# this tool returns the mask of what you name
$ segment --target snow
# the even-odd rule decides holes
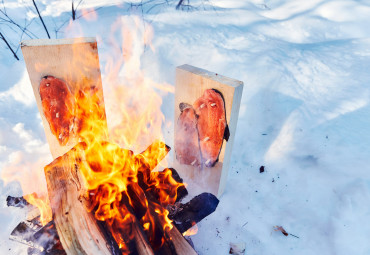
[[[163,83],[174,84],[175,67],[186,63],[244,81],[244,88],[230,171],[225,192],[216,211],[198,225],[198,232],[192,239],[199,254],[228,254],[230,243],[246,242],[246,254],[370,254],[370,244],[368,240],[370,215],[370,159],[368,155],[370,148],[370,74],[369,70],[370,62],[370,5],[368,1],[301,0],[289,1],[275,0],[227,1],[223,0],[189,1],[199,7],[190,11],[175,11],[175,3],[155,7],[145,6],[143,13],[123,1],[116,6],[104,1],[92,1],[80,8],[97,8],[97,19],[79,19],[69,25],[69,1],[44,1],[39,6],[51,30],[67,21],[58,33],[58,37],[69,37],[82,34],[98,38],[103,78],[107,76],[108,54],[112,44],[109,27],[120,17],[134,29],[149,29],[149,22],[154,32],[152,43],[154,51],[150,47],[135,49],[139,53],[143,51],[141,66],[146,77],[155,84]],[[51,161],[37,108],[20,50],[18,54],[22,61],[16,61],[1,40],[0,45],[0,166],[2,173],[10,167],[19,167],[22,174],[30,173],[28,167],[41,167]],[[2,229],[0,233],[0,254],[23,254],[19,245],[7,240],[11,231],[24,216],[18,208],[7,208],[5,204],[6,195],[22,195],[19,183],[0,181],[0,218]],[[162,109],[166,119],[164,127],[167,141],[171,146],[174,94],[164,92]],[[32,7],[20,1],[5,1],[9,12],[23,22],[24,9],[33,12]],[[20,36],[1,24],[1,32],[6,35],[16,48]],[[46,35],[36,18],[29,29],[43,39]],[[285,236],[272,229],[277,225],[300,238]],[[147,24],[134,27],[136,17],[143,16]],[[265,166],[265,173],[258,172],[261,165]],[[104,89],[109,91],[109,84],[103,83]],[[41,178],[28,174],[28,178]]]

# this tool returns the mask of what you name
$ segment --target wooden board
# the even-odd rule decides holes
[[[67,254],[72,255],[87,254],[118,254],[118,246],[110,245],[111,241],[106,238],[105,230],[99,227],[95,218],[94,214],[88,211],[89,200],[86,196],[87,192],[87,182],[80,170],[81,165],[86,164],[84,151],[79,144],[64,155],[59,157],[44,168],[51,208],[53,213],[53,219],[62,245]]]
[[[71,138],[65,146],[59,144],[57,137],[52,134],[50,127],[42,108],[42,104],[39,89],[41,79],[46,76],[53,76],[64,81],[67,85],[72,95],[74,95],[81,89],[85,89],[88,87],[95,87],[97,96],[103,100],[103,93],[97,46],[96,38],[76,38],[72,39],[43,39],[29,40],[21,42],[21,46],[26,65],[33,89],[36,100],[52,155],[54,159],[70,150],[78,141],[78,137]],[[106,124],[102,126],[102,130],[107,129]],[[101,106],[104,106],[104,102],[102,102]]]
[[[181,164],[176,156],[176,142],[175,145],[174,167],[180,174],[180,175],[189,186],[188,188],[189,192],[195,191],[196,193],[190,195],[195,195],[201,192],[209,192],[219,197],[224,191],[230,163],[232,148],[234,139],[238,116],[243,87],[243,82],[188,65],[183,65],[176,68],[175,107],[175,114],[174,118],[175,134],[175,141],[178,134],[176,131],[179,117],[181,113],[179,106],[181,102],[193,105],[195,101],[203,95],[205,90],[214,89],[221,93],[223,97],[227,123],[230,135],[227,141],[223,140],[217,163],[213,167],[199,166],[195,166],[187,164]]]

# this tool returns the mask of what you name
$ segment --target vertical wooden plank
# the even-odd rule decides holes
[[[212,89],[216,90],[222,94],[225,104],[226,120],[228,127],[230,136],[228,137],[228,141],[223,140],[221,150],[219,154],[218,161],[213,167],[207,167],[204,163],[198,166],[189,164],[180,163],[178,153],[179,149],[175,142],[175,148],[174,167],[180,174],[189,187],[188,189],[190,193],[193,191],[195,195],[201,192],[209,192],[219,197],[223,192],[225,187],[230,161],[239,111],[243,87],[243,82],[195,67],[188,65],[183,65],[176,68],[175,107],[175,115],[174,119],[175,123],[175,140],[181,135],[176,131],[181,124],[178,120],[181,113],[179,105],[185,103],[195,107],[194,102],[203,95],[206,90]]]
[[[51,208],[53,213],[53,219],[62,245],[65,251],[69,255],[79,255],[100,254],[105,255],[118,254],[118,245],[110,246],[111,240],[107,240],[102,228],[100,228],[93,213],[87,210],[90,202],[87,198],[87,182],[81,171],[85,164],[87,164],[84,151],[81,145],[78,145],[62,156],[56,159],[44,168]]]
[[[67,144],[63,145],[59,143],[58,139],[52,132],[43,110],[39,89],[42,78],[46,76],[52,76],[65,82],[74,97],[79,90],[91,91],[94,87],[94,93],[101,101],[100,107],[104,108],[102,83],[98,56],[97,43],[95,38],[75,38],[73,39],[43,39],[29,40],[21,42],[21,46],[27,69],[43,124],[52,155],[54,159],[70,150],[78,141],[78,136],[74,136],[70,138]],[[102,127],[102,133],[107,129],[106,122]]]

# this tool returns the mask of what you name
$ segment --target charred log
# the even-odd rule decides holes
[[[23,208],[29,205],[31,205],[22,197],[18,197],[8,196],[6,200],[8,208],[9,206]]]
[[[44,226],[42,226],[39,220],[39,216],[33,220],[21,222],[17,226],[12,232],[10,236],[10,240],[16,241],[23,244],[29,246],[28,254],[45,255],[62,255],[66,254],[62,246],[53,221],[50,222]]]
[[[195,224],[199,222],[206,217],[215,211],[219,201],[213,194],[209,193],[203,193],[191,199],[192,200],[185,204],[176,203],[175,205],[170,205],[166,208],[169,210],[169,218],[175,222],[173,223],[181,233],[183,233],[193,226]]]

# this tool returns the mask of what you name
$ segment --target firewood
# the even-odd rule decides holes
[[[22,197],[18,197],[8,196],[6,200],[7,202],[7,206],[9,206],[21,208],[27,211],[27,215],[26,220],[29,221],[30,221],[39,216],[40,216],[40,210],[35,206],[34,206],[27,202],[27,200]]]
[[[84,151],[84,143],[76,146],[69,152],[55,160],[44,169],[47,181],[50,201],[54,217],[53,226],[55,221],[56,229],[61,236],[60,241],[68,254],[87,254],[91,252],[105,254],[118,254],[119,249],[110,231],[103,231],[120,227],[113,222],[111,226],[102,221],[96,221],[93,215],[94,211],[89,212],[85,209],[92,208],[87,195],[87,184],[80,170],[86,163],[87,157]],[[121,235],[127,244],[131,254],[150,255],[155,254],[159,255],[166,254],[196,254],[194,250],[175,227],[170,228],[164,227],[167,223],[163,217],[159,217],[157,209],[162,206],[158,200],[158,193],[159,189],[148,185],[144,188],[138,185],[143,178],[139,178],[139,183],[135,182],[128,184],[126,193],[122,193],[121,203],[130,213],[132,220],[131,229]],[[147,176],[147,182],[151,186],[152,178],[157,178],[162,192],[176,187],[176,182],[180,183],[183,181],[174,169],[166,169],[161,172],[153,173],[149,168],[155,168],[155,154],[161,150],[165,150],[157,157],[162,158],[169,152],[169,147],[162,143],[151,146],[139,156],[133,156],[145,166],[139,172],[143,177],[145,172]],[[148,212],[154,220],[154,236],[143,230],[139,220]],[[29,254],[60,254],[58,249],[51,250],[52,253],[45,253],[40,247],[29,248]],[[185,186],[180,186],[178,199],[183,198],[187,193]],[[23,199],[9,199],[9,204],[13,200],[14,204],[22,203]],[[157,247],[155,253],[149,244],[147,236],[152,238],[151,243],[153,247]],[[38,235],[33,235],[34,240]],[[149,200],[146,205],[145,199]],[[142,182],[142,186],[147,185]],[[130,236],[135,236],[132,240]]]
[[[185,186],[180,186],[177,190],[177,195],[176,202],[180,202],[182,199],[188,195],[188,192]],[[181,183],[183,184],[184,182],[183,180],[178,173],[174,168],[168,168],[171,172],[171,174],[173,178],[176,182]]]
[[[37,249],[41,250],[44,248],[43,247],[36,243],[34,241],[33,235],[38,231],[42,229],[42,226],[38,220],[39,219],[34,219],[31,221],[23,221],[19,223],[11,233],[9,239],[26,245]]]
[[[87,206],[89,202],[85,197],[87,190],[86,185],[86,181],[80,172],[79,166],[84,161],[77,162],[73,155],[75,154],[83,156],[84,154],[79,144],[67,153],[56,159],[50,164],[45,167],[45,174],[47,182],[49,197],[55,224],[61,243],[67,254],[75,255],[82,254],[120,254],[120,251],[110,244],[112,243],[106,240],[107,235],[103,233],[105,231],[99,227],[93,214],[87,211]]]
[[[89,199],[85,196],[87,191],[86,182],[80,171],[80,167],[86,163],[86,155],[83,149],[83,144],[79,144],[69,152],[55,160],[45,168],[45,173],[47,181],[50,201],[57,229],[60,234],[63,247],[67,250],[68,254],[76,254],[80,253],[87,254],[118,254],[118,251],[113,244],[113,236],[109,235],[110,231],[104,231],[104,229],[113,230],[118,230],[120,238],[126,243],[130,253],[142,255],[150,255],[154,254],[152,249],[149,244],[142,228],[134,213],[128,201],[128,197],[123,195],[121,202],[121,206],[131,212],[131,226],[127,233],[119,232],[120,228],[119,223],[113,222],[110,226],[94,219],[93,212],[87,212],[86,208],[92,208]],[[133,209],[139,210],[137,205],[141,205],[139,196],[137,198]],[[134,183],[127,186],[130,191],[130,185],[134,185]],[[133,196],[132,191],[129,195]],[[86,225],[90,226],[87,229]],[[133,240],[130,239],[133,235]],[[144,201],[142,197],[141,201]]]
[[[45,255],[62,255],[66,254],[62,247],[60,243],[59,237],[53,221],[50,222],[44,226],[42,226],[39,220],[39,216],[31,220],[27,220],[20,223],[17,226],[12,232],[9,238],[10,240],[18,242],[25,245],[29,246],[28,254]]]
[[[147,239],[140,226],[138,225],[140,224],[134,224],[134,228],[135,242],[139,255],[154,255],[154,253],[152,249],[149,245],[147,241]]]
[[[171,230],[168,228],[163,229],[163,228],[157,229],[161,234],[165,236],[166,242],[165,244],[157,254],[171,254],[186,255],[197,254],[191,246],[181,234],[176,227],[172,226]],[[157,199],[155,193],[145,188],[146,185],[139,179],[139,186],[143,185],[145,187],[142,187],[148,200],[148,208],[152,215],[155,221],[155,226],[163,226],[167,223],[162,220],[159,216],[158,218],[155,212],[155,207],[160,205],[160,203]],[[165,252],[162,251],[165,250]]]
[[[29,203],[22,197],[18,197],[8,196],[6,200],[7,204],[7,206],[10,206],[23,208],[29,205]]]
[[[163,229],[163,228],[159,229],[163,234],[165,238],[165,243],[162,247],[156,254],[160,254],[183,255],[194,255],[198,254],[195,251],[182,235],[173,225],[171,229],[167,228]],[[163,226],[167,223],[162,220],[162,218],[158,217],[154,212],[156,206],[154,202],[152,201],[153,197],[151,197],[148,202],[149,202],[149,210],[154,213],[152,214],[156,224],[156,226]],[[162,251],[166,251],[165,253]]]
[[[209,193],[202,193],[192,199],[192,200],[185,204],[176,203],[175,205],[170,205],[166,208],[170,211],[169,218],[174,221],[174,224],[179,231],[183,233],[210,214],[214,212],[219,202],[219,200],[213,194]]]
[[[133,220],[132,228],[134,236],[134,240],[138,254],[141,255],[154,255],[153,249],[150,246],[147,237],[146,237],[144,232],[136,217],[135,216],[134,210],[130,205],[128,200],[127,197],[123,197],[122,201],[125,205],[129,212],[132,214]],[[133,200],[137,201],[138,200],[132,199]]]

